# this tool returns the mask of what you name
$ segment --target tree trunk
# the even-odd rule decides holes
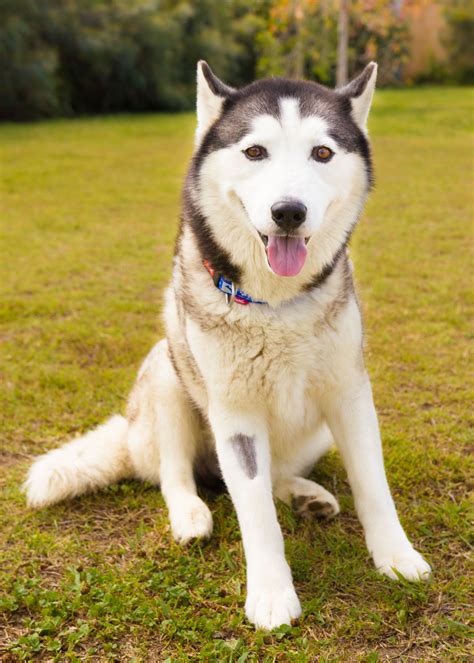
[[[340,0],[339,7],[338,30],[337,68],[336,79],[336,86],[339,87],[345,85],[348,80],[348,0]]]
[[[304,77],[304,45],[302,41],[301,30],[301,26],[304,16],[304,10],[300,0],[293,0],[291,15],[291,35],[294,40],[294,46],[287,59],[286,74],[289,78],[300,79]]]

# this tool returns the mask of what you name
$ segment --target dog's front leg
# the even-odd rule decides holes
[[[353,493],[357,512],[364,529],[367,546],[374,560],[376,568],[382,573],[393,578],[397,578],[397,572],[409,580],[418,580],[429,577],[430,567],[409,541],[399,521],[385,473],[378,422],[373,400],[370,382],[367,375],[362,375],[350,385],[346,385],[330,395],[325,404],[325,415],[341,452]]]
[[[210,409],[210,420],[216,440],[217,453],[222,473],[236,510],[240,526],[247,565],[247,596],[245,608],[248,619],[258,627],[269,629],[289,623],[301,614],[300,604],[294,589],[290,569],[285,558],[283,538],[277,517],[273,499],[270,466],[271,462],[268,433],[262,420],[247,414],[232,412],[221,404]]]

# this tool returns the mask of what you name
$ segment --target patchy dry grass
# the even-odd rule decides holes
[[[139,363],[161,330],[158,318],[163,287],[169,275],[181,180],[191,150],[192,116],[115,117],[0,127],[1,152],[2,294],[1,316],[2,506],[0,650],[4,660],[237,661],[468,661],[468,607],[472,591],[468,565],[469,525],[467,481],[472,466],[469,455],[469,310],[472,305],[471,248],[470,120],[472,111],[467,89],[429,89],[378,93],[371,123],[378,182],[352,247],[366,316],[369,363],[382,426],[389,477],[405,527],[434,567],[434,579],[425,585],[397,584],[375,575],[367,556],[343,468],[336,453],[327,457],[314,472],[319,481],[336,491],[344,512],[329,525],[297,521],[289,509],[279,506],[289,557],[305,612],[300,624],[270,634],[256,633],[243,619],[244,583],[241,545],[235,516],[227,495],[208,496],[216,526],[212,541],[183,550],[171,541],[162,497],[154,487],[128,481],[98,494],[37,512],[27,511],[19,488],[30,458],[121,409]]]

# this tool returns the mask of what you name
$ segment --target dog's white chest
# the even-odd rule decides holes
[[[232,401],[238,409],[253,410],[264,413],[275,428],[302,432],[316,426],[319,419],[318,396],[325,383],[330,372],[330,346],[326,333],[319,337],[315,335],[313,325],[307,324],[292,329],[281,325],[257,326],[247,329],[217,333],[214,342],[204,339],[197,328],[190,324],[187,329],[189,343],[198,362],[207,387],[219,400]]]

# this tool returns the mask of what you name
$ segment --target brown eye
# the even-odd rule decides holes
[[[327,162],[333,157],[334,153],[331,149],[325,146],[318,146],[312,149],[312,158],[320,162]]]
[[[261,146],[255,145],[244,150],[244,153],[248,159],[253,160],[260,160],[266,158],[268,154],[265,148]]]

